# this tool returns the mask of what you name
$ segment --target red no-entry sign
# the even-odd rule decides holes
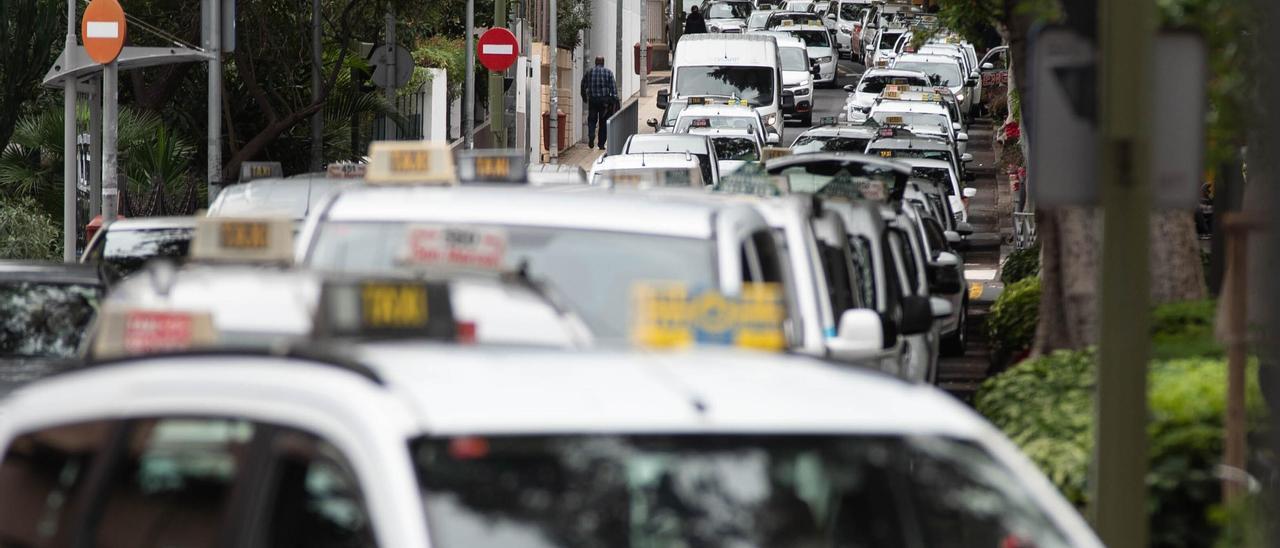
[[[127,26],[123,10],[116,0],[93,0],[87,7],[82,18],[81,36],[87,53],[91,59],[100,64],[110,63],[118,57],[124,45]]]
[[[505,28],[491,28],[481,35],[477,42],[477,56],[482,65],[494,72],[503,72],[515,63],[519,54],[519,48],[516,37],[511,31]]]

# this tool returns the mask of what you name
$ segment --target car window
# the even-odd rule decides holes
[[[272,496],[257,541],[259,545],[277,548],[305,548],[322,546],[328,548],[366,548],[375,546],[372,524],[353,469],[344,456],[331,444],[309,433],[283,428],[276,431],[271,442],[271,476],[265,481]]]
[[[807,71],[809,70],[807,53],[805,49],[797,47],[784,47],[779,49],[779,56],[782,69],[786,71]]]
[[[835,136],[813,135],[801,135],[792,146],[793,153],[824,152],[846,152],[863,153],[870,140],[869,138],[855,138]]]
[[[745,161],[759,161],[759,151],[757,147],[757,142],[754,138],[746,137],[715,137],[715,147],[718,160]]]
[[[76,357],[84,333],[95,316],[103,291],[101,286],[94,284],[35,282],[0,282],[0,359],[18,358],[65,359]],[[16,372],[0,372],[0,377]]]
[[[749,16],[750,10],[745,7],[745,4],[731,3],[719,3],[711,5],[707,10],[706,19],[744,19]]]
[[[925,236],[928,242],[928,246],[931,250],[932,258],[935,260],[940,253],[947,250],[948,245],[944,231],[942,227],[937,220],[927,216],[928,212],[921,203],[920,208]]]
[[[98,457],[106,451],[115,423],[108,421],[95,421],[53,427],[19,435],[11,441],[0,463],[0,538],[5,546],[34,546],[69,545],[72,526],[69,522],[75,509],[80,508],[87,491],[91,467]]]
[[[843,249],[818,238],[819,254],[827,284],[828,296],[833,314],[837,319],[845,311],[855,306],[851,275],[851,269]]]
[[[803,31],[791,31],[791,34],[803,40],[807,47],[830,47],[829,35],[826,31],[812,30],[805,30]]]
[[[885,231],[895,256],[900,262],[902,269],[904,294],[916,295],[918,282],[920,278],[919,266],[908,236],[898,228],[891,228]]]
[[[892,66],[896,69],[919,71],[929,75],[934,85],[953,87],[961,86],[965,81],[957,63],[937,62],[899,61]]]
[[[90,256],[91,260],[100,259],[106,263],[115,278],[127,276],[141,269],[149,259],[160,257],[179,259],[187,257],[193,228],[165,228],[161,229],[107,231],[105,242],[100,256],[96,251]]]
[[[854,272],[854,278],[857,283],[856,290],[859,294],[859,299],[865,306],[874,307],[876,302],[874,267],[871,244],[864,236],[850,237],[850,246],[851,256]]]

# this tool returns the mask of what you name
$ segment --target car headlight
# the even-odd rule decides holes
[[[833,58],[832,56],[825,56],[823,57],[819,57],[815,60],[819,63],[826,63],[830,62]]]
[[[766,116],[765,120],[765,124],[771,126],[775,124],[776,120],[776,114],[770,114]]]
[[[807,87],[800,87],[793,90],[795,96],[809,95],[809,91]]]
[[[720,26],[715,25],[711,25],[707,28],[712,32],[720,32],[721,30]]]
[[[963,94],[957,94],[956,96],[956,100],[959,101],[964,101],[965,98]]]

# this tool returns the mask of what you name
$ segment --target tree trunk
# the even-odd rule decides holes
[[[1151,213],[1151,237],[1150,262],[1152,266],[1150,292],[1151,303],[1156,305],[1179,301],[1203,299],[1207,295],[1200,244],[1192,214],[1186,211],[1165,211]]]
[[[1058,349],[1081,348],[1097,342],[1097,317],[1098,275],[1100,268],[1100,247],[1101,217],[1098,210],[1071,208],[1054,211],[1037,211],[1037,230],[1041,245],[1041,304],[1036,338],[1032,348],[1032,355],[1041,355]]]

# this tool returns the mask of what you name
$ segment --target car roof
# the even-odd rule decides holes
[[[893,62],[915,62],[938,63],[957,63],[957,58],[949,55],[908,54],[896,58]]]
[[[93,416],[125,416],[196,410],[202,403],[185,403],[195,394],[221,393],[233,397],[252,386],[255,397],[319,394],[355,400],[347,404],[386,405],[396,400],[415,422],[401,425],[404,436],[435,435],[673,434],[677,433],[935,435],[967,440],[995,435],[991,427],[965,406],[933,387],[903,382],[875,371],[832,364],[813,358],[726,349],[698,349],[679,353],[606,350],[571,352],[538,349],[436,345],[386,345],[357,350],[351,365],[249,353],[207,353],[141,357],[63,374],[19,389],[8,402],[8,411],[24,425],[58,423],[92,410]],[[316,397],[310,405],[323,405],[329,401]]]
[[[687,167],[693,165],[699,165],[698,159],[688,152],[647,152],[601,156],[593,166],[593,171],[616,169]]]
[[[107,232],[118,231],[168,229],[177,228],[194,229],[196,222],[196,218],[192,216],[166,216],[159,217],[119,218],[108,225]]]
[[[258,179],[229,186],[219,194],[209,212],[210,216],[263,215],[278,214],[286,215],[295,220],[303,219],[324,195],[336,188],[360,184],[358,179],[334,179],[326,178],[321,174],[308,174],[287,178]]]
[[[680,111],[679,118],[692,117],[735,116],[740,116],[753,117],[757,116],[757,111],[748,105],[704,104],[702,105],[689,105]]]
[[[833,161],[844,162],[854,162],[891,168],[896,171],[909,174],[909,169],[903,164],[893,161],[866,154],[839,152],[816,152],[812,153],[798,154],[775,158],[767,161],[766,170],[780,169],[794,165],[802,165],[807,163]]]
[[[920,167],[943,168],[949,169],[953,166],[950,162],[938,159],[920,158],[897,158],[894,160],[907,164],[912,167]]]
[[[14,282],[18,281],[29,282],[85,284],[94,285],[102,285],[102,281],[96,266],[87,264],[32,261],[15,261],[5,260],[0,262],[0,282]]]
[[[635,134],[627,139],[625,154],[636,154],[630,148],[640,143],[644,148],[643,152],[649,153],[660,152],[689,152],[697,154],[706,154],[711,147],[704,136],[692,134],[670,133],[658,134]]]
[[[411,222],[472,223],[614,231],[699,238],[711,238],[714,218],[721,206],[710,204],[675,204],[609,192],[569,192],[518,188],[444,187],[349,188],[340,194],[325,213],[325,221]]]
[[[878,76],[886,76],[919,77],[923,78],[927,81],[928,79],[926,74],[920,71],[904,69],[886,68],[870,68],[865,71],[862,78]]]
[[[951,150],[951,145],[943,138],[920,135],[909,137],[903,137],[881,138],[873,140],[870,144],[869,148],[878,147],[882,148],[901,149]]]
[[[831,136],[861,138],[875,136],[878,128],[859,125],[837,124],[819,126],[813,127],[803,132],[800,136]]]

